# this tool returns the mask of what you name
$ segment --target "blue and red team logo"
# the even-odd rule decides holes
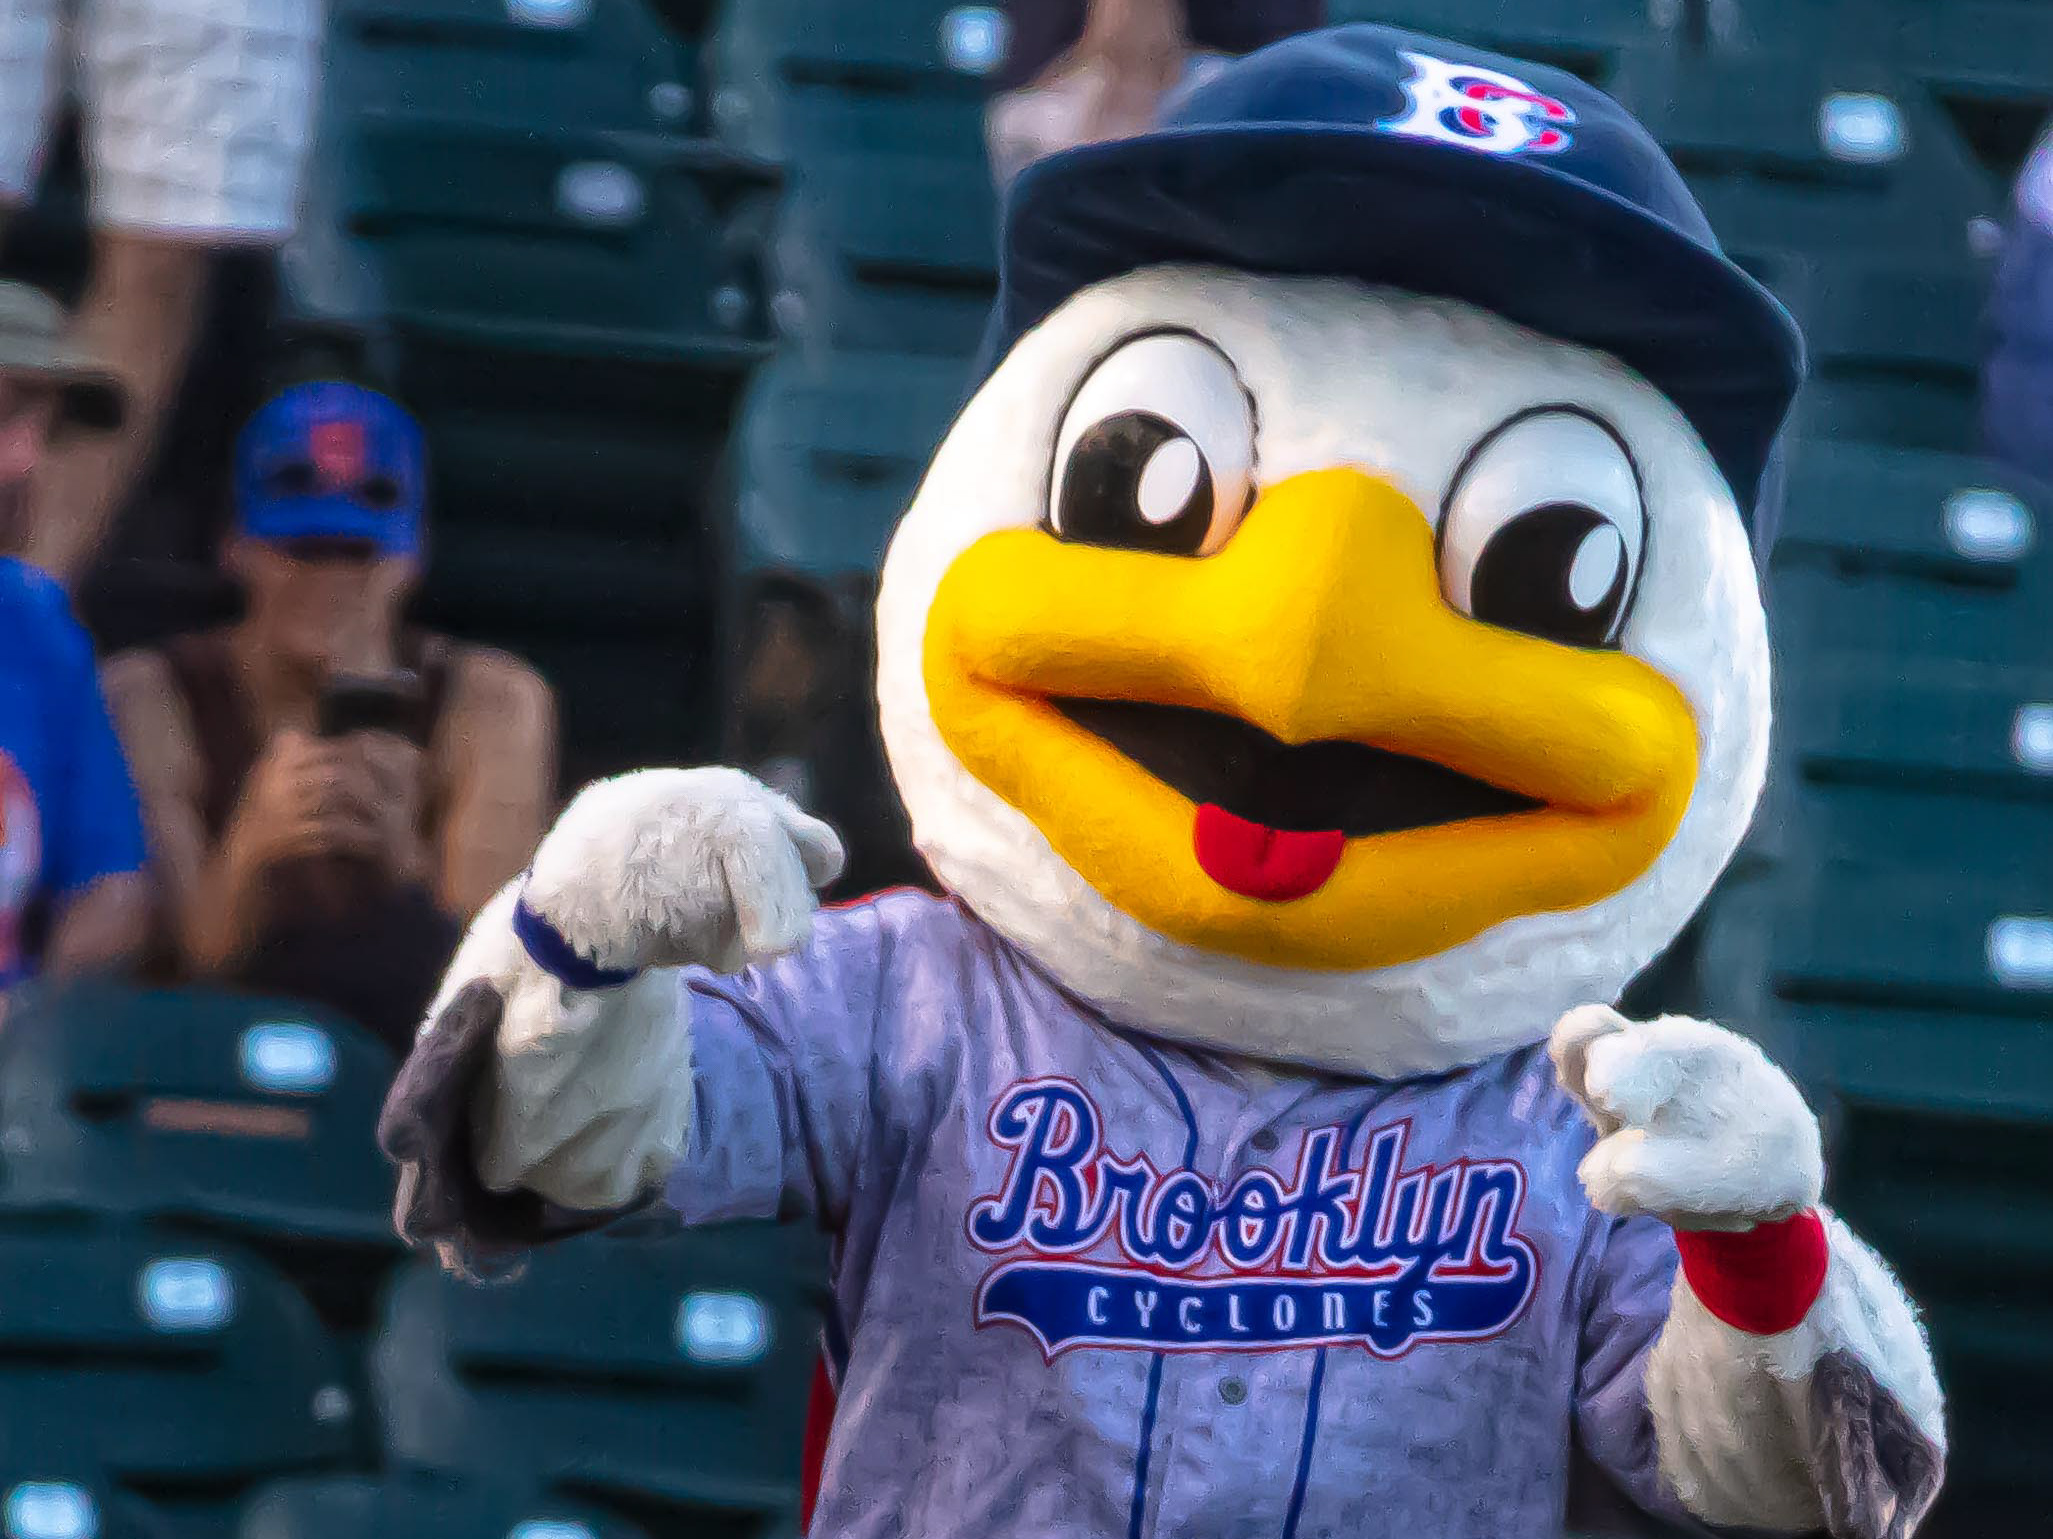
[[[1192,1169],[1159,1170],[1143,1157],[1121,1157],[1104,1146],[1102,1117],[1086,1091],[1069,1079],[1049,1078],[1013,1085],[993,1104],[988,1134],[1011,1158],[1001,1188],[971,1204],[965,1221],[972,1244],[1004,1257],[981,1281],[975,1323],[1019,1325],[1034,1335],[1046,1357],[1083,1347],[1171,1350],[1269,1350],[1318,1345],[1360,1345],[1379,1357],[1399,1356],[1420,1342],[1483,1339],[1518,1320],[1534,1293],[1539,1268],[1533,1248],[1516,1230],[1527,1178],[1514,1160],[1470,1160],[1406,1168],[1407,1120],[1354,1135],[1335,1125],[1307,1134],[1293,1175],[1257,1167],[1224,1187]]]
[[[1567,104],[1533,89],[1528,83],[1495,70],[1460,64],[1407,50],[1401,53],[1414,72],[1403,86],[1409,106],[1407,113],[1376,123],[1381,131],[1438,141],[1489,154],[1550,153],[1565,149],[1571,141],[1568,126],[1576,122],[1576,114]]]
[[[309,430],[309,451],[325,492],[353,492],[363,475],[367,457],[365,427],[361,421],[349,418],[315,422]]]

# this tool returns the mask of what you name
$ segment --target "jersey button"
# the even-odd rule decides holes
[[[1264,1153],[1274,1152],[1279,1146],[1279,1137],[1272,1129],[1262,1128],[1252,1135],[1250,1141],[1253,1148]]]
[[[1219,1391],[1221,1398],[1226,1404],[1234,1406],[1242,1404],[1247,1399],[1248,1389],[1245,1381],[1237,1377],[1227,1377],[1220,1382]]]

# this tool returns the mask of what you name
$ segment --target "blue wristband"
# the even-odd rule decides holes
[[[579,955],[561,933],[527,904],[524,895],[516,900],[512,918],[513,930],[531,960],[543,970],[567,986],[582,990],[597,990],[623,985],[639,975],[639,968],[615,969],[601,967]]]

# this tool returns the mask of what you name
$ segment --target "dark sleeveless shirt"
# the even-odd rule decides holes
[[[222,980],[245,989],[304,1000],[348,1015],[404,1055],[458,940],[462,928],[421,882],[395,884],[353,857],[315,857],[283,862],[266,875],[272,896],[266,928]],[[225,630],[176,636],[161,649],[171,676],[186,704],[202,765],[201,811],[211,847],[230,819],[264,744],[239,681]],[[401,638],[401,665],[417,673],[422,685],[427,742],[432,742],[446,703],[452,649],[445,638],[415,631]]]

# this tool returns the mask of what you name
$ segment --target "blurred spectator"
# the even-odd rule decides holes
[[[987,117],[988,152],[1001,186],[1036,158],[1068,147],[1141,133],[1153,123],[1163,95],[1181,83],[1199,78],[1223,56],[1237,55],[1324,23],[1325,0],[1011,0],[1009,49]]]
[[[256,413],[237,443],[237,529],[227,560],[247,594],[247,617],[229,629],[179,636],[160,650],[125,653],[107,666],[108,693],[134,765],[168,903],[171,937],[189,975],[330,1004],[402,1049],[409,1041],[464,921],[525,864],[553,809],[556,746],[552,697],[540,678],[514,657],[405,627],[401,618],[422,558],[424,462],[418,425],[389,398],[347,383],[322,382],[288,389]]]
[[[91,644],[54,582],[19,561],[0,557],[0,992],[35,970],[57,975],[119,967],[140,951],[146,936],[147,898],[141,873],[144,851],[135,795],[98,689]],[[120,397],[104,375],[61,340],[62,313],[46,296],[21,286],[0,284],[0,526],[19,508],[48,441],[119,420]]]
[[[97,551],[112,515],[144,465],[185,371],[213,250],[227,245],[279,243],[293,227],[318,75],[320,0],[0,0],[0,222],[33,192],[42,148],[61,100],[73,93],[82,104],[95,237],[90,281],[74,325],[123,386],[131,409],[119,433],[55,445],[38,474],[18,550],[61,582],[72,584]]]
[[[1982,422],[1985,447],[1992,457],[2039,480],[2053,482],[2053,130],[2049,130],[2028,158],[2017,183],[2013,213],[1999,265],[1990,315],[1991,333],[1982,382]]]

